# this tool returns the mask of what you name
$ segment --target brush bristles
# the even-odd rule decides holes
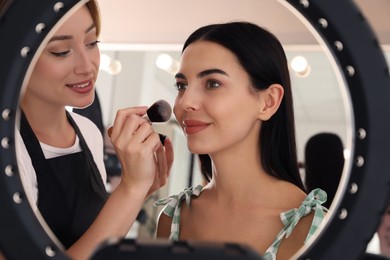
[[[152,122],[165,122],[169,120],[171,116],[172,111],[171,107],[167,101],[163,100],[157,100],[147,111],[147,116],[149,121]],[[109,137],[111,137],[112,130],[112,126],[110,126],[107,131]],[[162,138],[160,135],[160,139]]]
[[[171,107],[167,101],[163,100],[157,100],[147,111],[147,115],[150,121],[153,122],[165,122],[169,120],[171,116],[172,111]]]

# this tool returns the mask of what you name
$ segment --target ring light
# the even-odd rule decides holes
[[[390,122],[386,113],[390,113],[390,80],[389,71],[382,51],[374,34],[353,1],[345,0],[282,0],[301,16],[318,34],[333,57],[348,89],[353,119],[352,132],[353,147],[350,165],[350,172],[340,198],[328,223],[315,240],[299,257],[303,259],[357,259],[363,255],[367,244],[376,230],[385,206],[389,189],[390,175],[389,151],[390,143]],[[68,259],[61,246],[52,239],[42,226],[33,212],[25,196],[23,186],[19,178],[14,143],[14,133],[17,122],[17,106],[25,75],[33,61],[34,56],[50,30],[74,7],[83,3],[76,0],[63,0],[59,2],[48,0],[33,1],[29,0],[13,0],[0,15],[0,33],[2,37],[0,53],[0,186],[0,248],[7,259]]]
[[[339,69],[342,74],[349,91],[350,100],[352,105],[354,124],[352,125],[353,143],[349,178],[344,186],[343,195],[334,211],[331,221],[327,222],[327,226],[310,246],[302,255],[302,259],[357,259],[364,254],[367,244],[371,239],[376,230],[384,210],[389,190],[390,173],[389,154],[390,140],[388,136],[390,129],[390,121],[385,115],[390,112],[390,79],[388,66],[378,42],[367,22],[352,1],[326,0],[328,1],[288,0],[289,4],[302,14],[321,37],[336,61]]]
[[[38,1],[20,0],[10,0],[3,8],[0,18],[0,35],[2,35],[0,54],[0,138],[1,142],[0,149],[0,203],[1,207],[0,214],[0,249],[7,259],[44,259],[48,258],[63,259],[68,259],[61,249],[61,245],[55,242],[44,229],[31,208],[26,196],[18,173],[14,142],[14,135],[20,91],[26,74],[41,44],[52,28],[69,12],[71,8],[77,4],[78,0],[64,0],[58,1],[42,0]]]

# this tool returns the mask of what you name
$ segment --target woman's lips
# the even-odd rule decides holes
[[[185,120],[183,121],[184,125],[184,129],[185,133],[189,135],[198,133],[199,132],[203,130],[209,126],[209,124],[207,123],[195,120]]]
[[[68,87],[72,90],[78,93],[83,94],[90,92],[93,88],[93,81],[91,80],[81,83],[73,84],[68,84],[67,87]]]

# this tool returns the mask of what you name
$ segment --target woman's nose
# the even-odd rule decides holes
[[[191,111],[198,110],[200,106],[201,96],[198,90],[194,87],[190,87],[189,85],[182,95],[179,101],[181,108],[187,111]]]
[[[90,54],[87,50],[81,50],[83,51],[79,51],[75,58],[75,63],[74,72],[77,74],[90,74],[94,72],[95,68],[94,62],[96,58],[93,56],[97,54],[95,54],[91,52]]]

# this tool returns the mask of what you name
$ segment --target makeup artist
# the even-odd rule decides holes
[[[142,116],[146,113],[147,107],[138,107],[125,109],[118,111],[114,123],[114,130],[110,138],[121,163],[122,173],[121,183],[108,197],[106,190],[106,173],[103,161],[103,143],[102,136],[95,124],[86,118],[66,110],[65,106],[82,108],[91,104],[94,99],[94,85],[99,71],[100,57],[98,45],[98,38],[100,31],[100,19],[97,1],[91,0],[69,17],[54,34],[47,44],[36,63],[20,103],[22,114],[20,130],[16,135],[16,146],[19,169],[27,196],[34,210],[43,216],[50,228],[64,246],[72,259],[87,259],[98,245],[110,237],[124,237],[130,229],[146,198],[165,183],[173,160],[172,142],[167,138],[163,147],[158,136]]]
[[[178,240],[194,240],[241,243],[250,246],[266,259],[290,259],[315,232],[323,219],[327,209],[320,204],[326,202],[326,193],[319,189],[306,193],[298,170],[292,94],[286,56],[281,44],[274,35],[257,25],[245,22],[222,23],[202,27],[192,33],[184,44],[179,70],[176,76],[177,95],[173,111],[186,136],[189,150],[199,156],[203,176],[208,184],[188,188],[178,195],[157,201],[156,205],[166,205],[159,217],[157,237]]]

